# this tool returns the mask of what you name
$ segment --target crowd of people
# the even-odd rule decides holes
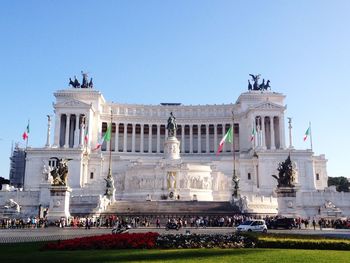
[[[67,220],[63,218],[53,224],[58,227],[82,228],[89,229],[93,227],[98,228],[104,227],[108,228],[112,228],[116,225],[129,225],[133,228],[144,227],[154,227],[158,228],[165,227],[167,223],[174,223],[181,227],[192,227],[196,228],[217,227],[234,227],[247,220],[256,219],[264,219],[268,226],[276,217],[267,216],[265,217],[236,214],[231,216],[155,216],[126,216],[108,215],[97,217],[71,217]],[[318,228],[322,229],[323,228],[350,228],[350,221],[342,219],[329,219],[321,218],[317,219],[313,218],[304,219],[300,218],[294,218],[294,226],[299,229]],[[29,217],[25,219],[12,219],[6,218],[0,219],[0,227],[4,229],[34,228],[47,227],[50,226],[45,218],[33,217]]]

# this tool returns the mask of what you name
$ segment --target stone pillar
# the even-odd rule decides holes
[[[295,187],[278,187],[276,192],[277,192],[278,211],[278,215],[280,216],[287,217],[295,217],[297,216],[296,211],[297,213],[296,198],[296,193],[298,189]]]
[[[47,134],[47,138],[45,146],[46,147],[48,148],[51,147],[50,139],[51,133],[51,116],[48,115],[48,121]]]
[[[118,152],[119,152],[119,123],[115,123],[116,130],[115,135],[115,151]]]
[[[271,150],[275,150],[276,149],[275,144],[275,140],[274,125],[274,117],[272,116],[270,116],[270,125],[271,141]]]
[[[81,115],[77,114],[75,116],[75,126],[74,135],[73,148],[77,148],[79,145],[79,138],[81,134],[80,133],[80,129],[79,124],[80,116]]]
[[[177,139],[176,137],[169,137],[171,138],[167,138],[164,143],[164,154],[166,159],[179,159],[180,157],[180,143]]]
[[[265,149],[266,149],[266,145],[265,134],[265,116],[263,116],[261,117],[262,123],[261,121],[262,129],[262,148]]]
[[[217,124],[214,124],[214,150],[215,152],[215,148],[218,147],[217,136]]]
[[[284,119],[284,115],[280,116],[278,116],[279,120],[279,129],[280,133],[279,131],[280,141],[280,149],[284,149],[286,148],[285,141],[285,136]]]
[[[193,153],[193,125],[191,124],[189,125],[190,129],[190,153]]]
[[[135,152],[135,147],[136,131],[136,125],[134,122],[132,125],[132,147],[131,152],[135,153],[133,152]]]
[[[292,118],[288,118],[289,122],[288,120],[289,127],[288,125],[289,131],[289,148],[291,149],[295,148],[293,147],[292,134]]]
[[[198,153],[201,153],[202,151],[202,138],[201,138],[202,136],[201,131],[201,126],[203,125],[199,124],[196,126],[198,127],[197,132],[198,130],[198,136],[197,134],[198,138],[197,137],[198,141]]]
[[[156,148],[157,153],[160,153],[160,124],[157,124],[157,150]]]
[[[181,126],[181,152],[184,153],[185,151],[185,126],[183,123]]]
[[[143,153],[144,151],[144,124],[140,124],[141,129],[140,134],[140,153]]]
[[[149,134],[148,141],[149,139],[148,148],[148,153],[152,153],[152,124],[149,124]]]
[[[66,125],[65,140],[64,148],[68,148],[69,146],[69,135],[70,131],[69,133],[70,123],[70,117],[71,115],[66,114]]]
[[[65,186],[51,186],[50,189],[50,204],[49,211],[47,217],[48,222],[53,222],[61,220],[61,218],[65,218],[67,220],[70,215],[69,208],[70,202],[69,204],[71,190],[69,187]]]
[[[168,139],[168,129],[165,128],[165,141],[166,139],[167,137]]]
[[[79,146],[81,149],[84,145],[84,137],[85,129],[87,129],[86,124],[84,124],[83,121],[80,125],[80,139]]]
[[[54,141],[54,145],[58,147],[59,147],[60,140],[61,134],[61,124],[62,126],[61,122],[62,114],[57,114],[56,112],[55,119],[55,126]]]
[[[209,153],[210,152],[209,145],[209,124],[206,124],[206,153]]]
[[[123,148],[123,152],[127,152],[127,128],[128,124],[126,123],[124,123],[124,137]]]

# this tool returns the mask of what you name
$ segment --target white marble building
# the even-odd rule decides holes
[[[297,170],[297,196],[294,203],[288,205],[292,216],[320,216],[319,208],[329,201],[342,211],[343,216],[350,216],[350,196],[327,188],[327,161],[324,155],[315,156],[311,150],[297,150],[286,145],[285,116],[285,95],[270,91],[250,91],[242,93],[235,103],[215,105],[183,105],[171,103],[164,103],[156,105],[123,104],[107,102],[98,90],[83,88],[68,88],[55,92],[53,141],[51,141],[51,130],[49,126],[46,146],[37,148],[28,148],[27,153],[24,189],[20,194],[25,200],[28,193],[32,201],[17,199],[18,204],[31,203],[22,207],[28,214],[36,205],[49,206],[50,201],[49,184],[47,177],[50,157],[70,158],[68,184],[72,190],[70,200],[72,208],[85,206],[86,210],[101,211],[98,207],[105,190],[105,181],[108,171],[109,153],[111,149],[111,167],[116,189],[116,201],[124,201],[161,200],[172,191],[183,201],[232,201],[233,148],[234,144],[236,174],[240,177],[240,194],[245,199],[244,212],[278,214],[278,205],[276,193],[277,181],[270,175],[277,174],[278,164],[286,159],[289,152]],[[167,158],[164,147],[168,133],[166,126],[170,111],[176,118],[178,128],[176,137],[180,143],[178,158]],[[234,143],[225,145],[221,155],[215,155],[218,145],[223,136],[232,125],[234,130]],[[111,143],[104,143],[100,149],[93,150],[106,131],[112,119]],[[5,202],[15,194],[1,192],[0,203]],[[85,133],[89,134],[87,144],[83,141]],[[251,136],[253,128],[257,133],[252,141]]]

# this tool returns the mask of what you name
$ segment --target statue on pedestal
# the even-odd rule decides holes
[[[167,129],[168,131],[168,137],[175,137],[176,135],[177,126],[176,119],[173,114],[171,111],[170,116],[168,119]]]
[[[106,190],[104,195],[110,200],[113,198],[114,190],[115,190],[114,185],[114,181],[112,176],[110,173],[106,176],[108,177],[103,179],[106,181]]]

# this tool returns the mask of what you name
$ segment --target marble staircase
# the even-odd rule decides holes
[[[232,206],[230,202],[214,201],[171,201],[166,200],[162,201],[117,201],[109,206],[103,214],[135,215],[204,215],[233,215],[231,214],[239,212],[236,206]]]

